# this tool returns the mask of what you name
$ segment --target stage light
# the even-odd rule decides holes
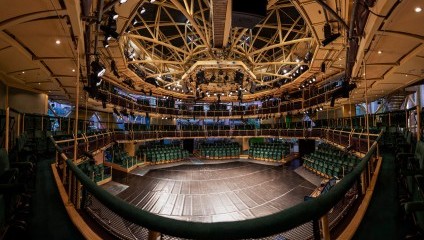
[[[95,74],[99,77],[103,76],[106,71],[106,70],[103,64],[101,63],[100,63],[99,59],[97,59],[91,63],[92,70],[94,74]]]
[[[122,4],[126,3],[128,0],[119,0],[119,3]]]
[[[146,12],[146,9],[144,7],[140,10],[140,14],[142,14]]]
[[[119,16],[113,8],[109,13],[110,18],[116,21],[117,20]]]
[[[105,37],[104,41],[103,39],[103,44],[105,48],[108,48],[109,47],[109,43],[107,37]]]

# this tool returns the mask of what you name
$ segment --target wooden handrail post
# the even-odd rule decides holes
[[[328,216],[326,213],[325,215],[321,217],[320,221],[321,223],[321,227],[322,239],[325,240],[330,240],[330,232],[329,227]]]

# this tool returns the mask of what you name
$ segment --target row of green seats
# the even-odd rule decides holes
[[[106,167],[102,163],[97,165],[93,164],[88,161],[87,161],[80,163],[78,166],[81,170],[95,182],[99,182],[110,177],[110,174],[105,173],[105,169]]]
[[[234,158],[238,158],[240,157],[241,151],[239,143],[235,142],[221,141],[214,141],[216,142],[208,143],[202,143],[199,147],[199,153],[202,158],[211,159],[219,159]]]
[[[278,161],[282,160],[282,158],[290,153],[290,146],[288,143],[278,142],[271,142],[269,143],[252,143],[249,149],[249,157],[255,159],[269,160]]]
[[[283,151],[279,151],[275,150],[270,151],[259,149],[251,149],[250,151],[249,149],[249,154],[252,158],[256,159],[258,158],[262,159],[266,159],[276,161],[281,161],[283,157],[283,156],[287,155],[287,152]]]
[[[181,147],[169,145],[157,145],[153,146],[148,146],[150,147],[143,146],[141,149],[140,153],[145,155],[146,156],[146,160],[151,162],[154,163],[160,163],[180,160],[185,159],[189,157],[189,153],[188,151],[181,148]]]

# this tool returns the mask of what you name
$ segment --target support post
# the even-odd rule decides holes
[[[417,134],[417,141],[420,141],[421,139],[421,86],[419,86],[417,90],[417,97],[416,101],[417,105],[416,107],[417,117],[417,130],[416,128]]]
[[[78,42],[77,49],[77,66],[76,85],[76,91],[75,110],[75,114],[74,133],[74,154],[73,161],[76,162],[77,158],[78,143],[77,139],[78,133],[78,127],[79,107],[79,95],[80,67],[79,45],[79,40]]]
[[[8,154],[9,146],[9,123],[10,125],[9,119],[10,115],[9,100],[9,88],[6,84],[6,93],[5,106],[6,110],[5,129],[5,149]]]
[[[159,233],[161,232],[157,232],[150,230],[149,231],[148,236],[148,240],[156,240],[160,239],[161,234]]]
[[[366,112],[366,123],[367,141],[367,148],[369,152],[370,146],[369,127],[369,112],[368,99],[367,84],[366,69],[366,65],[364,59],[363,61],[363,69],[365,84],[365,94]]]
[[[330,232],[329,228],[328,215],[326,214],[323,216],[322,216],[320,220],[321,224],[322,239],[325,240],[330,240]]]

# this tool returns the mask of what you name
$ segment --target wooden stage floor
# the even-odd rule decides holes
[[[138,207],[156,214],[177,219],[202,222],[216,222],[242,220],[258,217],[275,213],[299,203],[315,189],[314,185],[303,178],[293,171],[281,166],[274,166],[236,161],[218,164],[205,164],[183,165],[151,170],[144,175],[131,173],[116,181],[129,187],[120,192],[117,196]]]

